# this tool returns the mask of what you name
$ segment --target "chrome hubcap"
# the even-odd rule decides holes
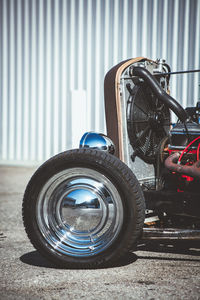
[[[58,253],[73,256],[89,256],[100,253],[110,246],[117,237],[121,229],[123,222],[123,210],[121,198],[119,192],[110,180],[102,174],[94,170],[85,168],[72,168],[63,171],[50,178],[41,190],[37,202],[37,221],[39,229],[48,244]]]

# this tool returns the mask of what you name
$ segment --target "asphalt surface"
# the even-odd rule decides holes
[[[192,248],[186,251],[179,251],[173,248],[161,247],[157,245],[149,246],[142,246],[135,252],[127,256],[126,260],[120,261],[114,267],[109,268],[89,270],[61,269],[57,268],[50,263],[37,252],[30,243],[25,233],[22,222],[21,211],[22,198],[25,187],[34,170],[33,168],[11,167],[5,167],[1,166],[0,169],[0,281],[0,299],[94,299],[185,299],[200,299],[200,249]]]

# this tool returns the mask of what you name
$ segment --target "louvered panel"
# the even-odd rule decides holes
[[[113,65],[127,58],[139,56],[145,56],[153,59],[160,58],[165,58],[173,70],[195,69],[200,67],[200,0],[69,0],[0,0],[0,157],[0,163],[31,163],[43,161],[57,153],[78,145],[78,141],[84,130],[91,130],[105,132],[105,125],[103,95],[103,82],[105,74]],[[195,104],[199,97],[199,90],[200,78],[198,73],[194,74],[172,76],[171,85],[171,94],[181,102],[183,106]],[[85,108],[83,117],[83,106]]]

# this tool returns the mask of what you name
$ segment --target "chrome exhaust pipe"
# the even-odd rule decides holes
[[[176,241],[199,241],[200,243],[200,230],[183,229],[165,228],[143,228],[143,234],[141,239],[144,240],[156,240],[165,241],[163,240]]]

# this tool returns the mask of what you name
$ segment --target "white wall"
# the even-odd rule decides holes
[[[139,56],[145,56],[153,59],[160,58],[166,58],[173,70],[180,70],[200,68],[200,0],[72,0],[0,0],[0,163],[24,163],[45,160],[54,154],[78,145],[79,138],[85,130],[91,130],[105,132],[103,93],[103,81],[105,73],[114,65],[124,59]],[[173,76],[171,94],[185,106],[197,102],[198,96],[199,74]]]

